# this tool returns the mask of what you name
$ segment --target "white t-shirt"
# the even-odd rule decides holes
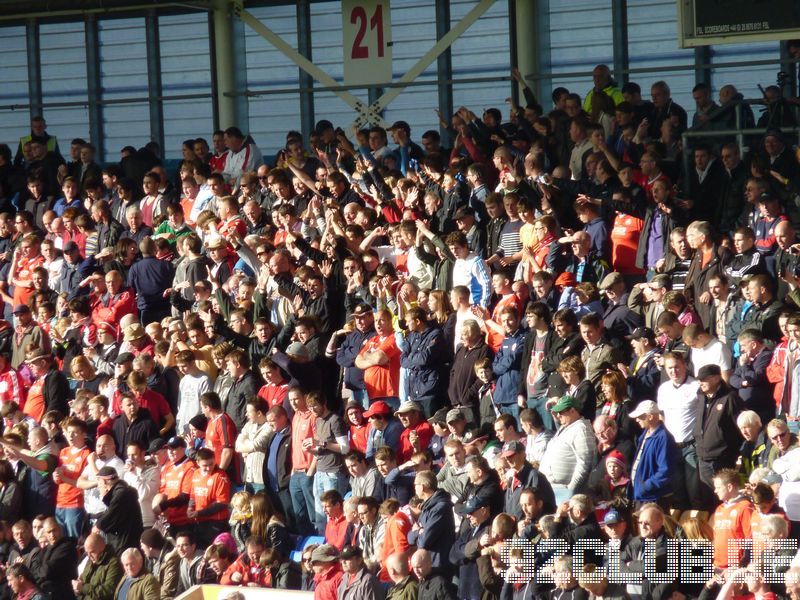
[[[179,386],[179,401],[178,412],[176,416],[176,431],[180,436],[188,431],[189,421],[200,412],[200,406],[199,397],[204,393],[213,390],[212,385],[208,376],[202,373],[196,376],[188,374],[181,378]]]
[[[700,368],[706,365],[718,365],[723,372],[731,370],[731,353],[726,344],[715,338],[705,346],[699,349],[693,348],[691,352],[691,360],[694,371],[694,375],[696,378]]]
[[[664,413],[664,424],[666,428],[673,436],[677,444],[693,440],[700,428],[703,406],[703,402],[698,396],[699,382],[692,377],[688,377],[684,383],[677,387],[670,381],[661,384],[658,390],[657,397],[658,408]]]
[[[103,503],[98,487],[84,490],[84,508],[89,515],[101,514],[107,510],[107,506]],[[124,463],[119,457],[115,455],[110,460],[96,459],[95,464],[98,470],[106,466],[113,467],[121,479],[124,472]],[[90,481],[94,481],[97,477],[92,471],[91,467],[87,464],[81,475]]]

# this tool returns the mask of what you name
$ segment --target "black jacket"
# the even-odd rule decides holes
[[[277,451],[277,470],[276,477],[279,490],[287,490],[289,486],[289,481],[292,469],[291,460],[291,433],[287,432],[280,441]],[[266,485],[269,485],[268,468],[268,459],[273,441],[278,432],[273,432],[268,435],[265,444],[265,458],[263,464],[263,479]]]
[[[474,366],[477,361],[484,359],[492,360],[492,351],[484,341],[480,341],[474,348],[468,349],[463,344],[459,345],[451,368],[448,389],[448,394],[451,405],[472,407],[477,409],[478,403],[478,393],[482,384],[475,373]]]
[[[429,575],[419,582],[418,589],[417,600],[457,600],[456,591],[455,587],[449,579],[436,572],[432,571]],[[460,595],[457,597],[465,597]],[[477,582],[477,576],[475,581]]]
[[[52,597],[67,600],[76,600],[71,583],[72,579],[77,579],[78,573],[78,554],[76,546],[76,542],[73,538],[63,537],[54,544],[44,548],[42,555],[42,560],[37,569],[33,574],[39,589],[43,592],[49,593]]]
[[[142,516],[137,491],[125,482],[120,479],[102,499],[108,508],[97,521],[96,526],[106,534],[107,540],[117,554],[126,548],[139,548],[139,540],[143,530]]]
[[[642,536],[635,536],[620,553],[620,573],[644,574],[644,554],[645,544]],[[667,538],[663,532],[655,539],[655,556],[649,560],[647,564],[655,564],[655,573],[663,574],[667,572]],[[662,600],[671,583],[654,583],[645,576],[642,580],[642,597],[654,600]]]
[[[159,436],[159,429],[152,419],[149,411],[144,408],[140,408],[134,420],[130,424],[124,414],[118,415],[115,419],[112,428],[113,436],[115,440],[117,449],[118,456],[123,457],[127,447],[130,442],[138,442],[146,448],[152,440]]]
[[[715,469],[726,467],[731,468],[735,465],[739,449],[743,441],[740,431],[736,424],[736,418],[743,409],[743,404],[737,393],[723,381],[717,391],[711,398],[707,398],[702,392],[698,390],[698,396],[704,403],[704,407],[701,425],[701,434],[696,440],[696,447],[698,459],[719,464]]]
[[[226,405],[225,410],[231,418],[239,432],[243,428],[247,421],[246,414],[246,403],[253,397],[257,395],[260,388],[260,383],[257,377],[252,371],[248,370],[238,380],[234,382],[229,392]]]
[[[43,388],[43,395],[46,408],[46,411],[57,410],[62,414],[69,414],[69,399],[70,395],[69,384],[66,377],[59,371],[55,369],[50,369],[46,375]]]

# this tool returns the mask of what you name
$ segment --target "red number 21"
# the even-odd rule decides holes
[[[358,6],[351,11],[350,23],[355,25],[358,21],[358,31],[355,37],[351,53],[351,59],[365,59],[369,58],[369,47],[363,44],[367,26],[367,14],[365,8]],[[378,52],[378,57],[384,57],[384,39],[383,24],[382,5],[378,4],[372,17],[369,21],[370,30],[377,30]]]

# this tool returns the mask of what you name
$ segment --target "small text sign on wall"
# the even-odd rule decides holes
[[[368,86],[390,82],[392,78],[392,53],[390,7],[390,0],[342,0],[342,16],[344,80],[345,85],[361,85]]]

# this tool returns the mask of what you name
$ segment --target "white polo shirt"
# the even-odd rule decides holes
[[[731,353],[726,344],[713,337],[710,342],[701,349],[692,348],[691,353],[691,360],[694,371],[694,375],[696,378],[700,368],[706,365],[718,365],[722,372],[732,370],[731,359]]]
[[[658,390],[657,397],[658,408],[664,413],[664,423],[666,428],[673,436],[677,444],[693,440],[700,430],[703,407],[703,402],[698,396],[699,382],[689,375],[684,383],[677,387],[670,381],[661,384]]]

